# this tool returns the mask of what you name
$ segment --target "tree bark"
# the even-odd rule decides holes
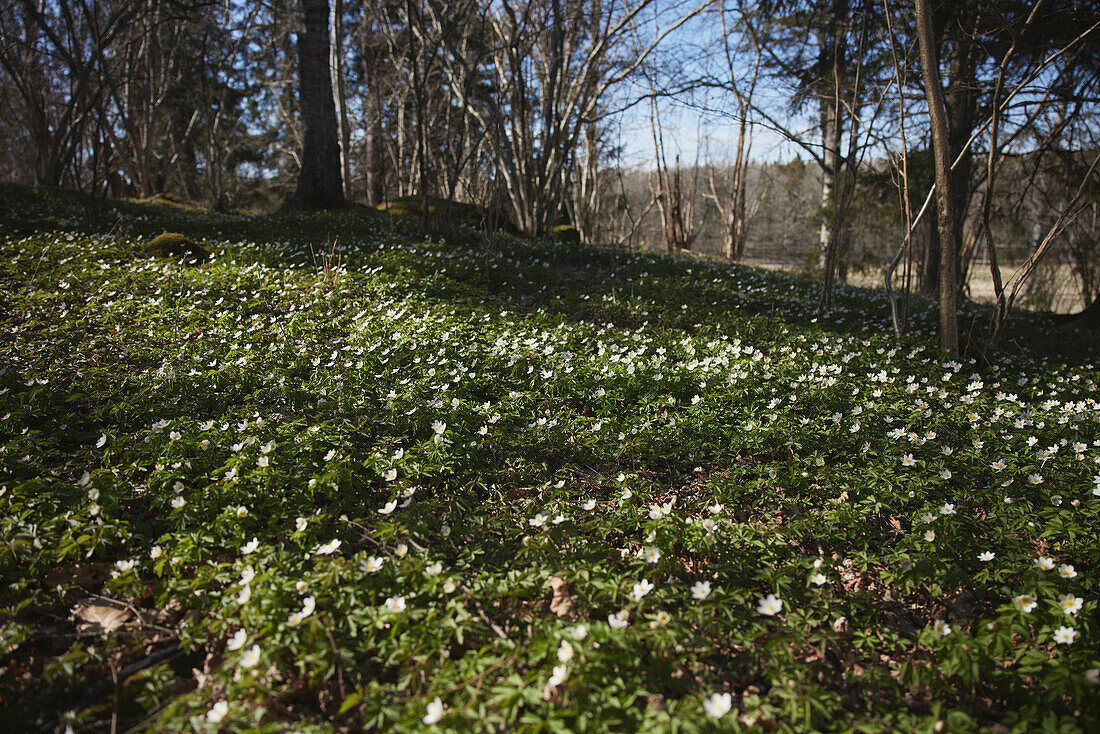
[[[350,130],[346,102],[343,43],[343,0],[333,0],[330,18],[330,68],[332,79],[340,148],[340,158],[344,198],[350,198]]]
[[[337,123],[332,85],[329,50],[329,0],[302,0],[304,15],[304,31],[299,34],[297,42],[300,84],[299,95],[304,134],[302,160],[296,192],[288,204],[291,208],[322,209],[342,206],[346,201],[344,197]]]
[[[959,239],[959,229],[951,168],[953,160],[951,156],[947,113],[939,71],[929,0],[915,0],[916,23],[925,93],[929,109],[937,195],[940,242],[939,303],[941,349],[952,357],[958,357],[957,303],[958,293],[956,285],[956,250]]]

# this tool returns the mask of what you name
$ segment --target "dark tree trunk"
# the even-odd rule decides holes
[[[368,93],[369,114],[366,141],[366,177],[367,199],[368,205],[375,206],[382,203],[385,198],[385,186],[384,135],[380,94],[376,89],[370,89]],[[377,88],[378,82],[372,78],[371,83],[373,87]]]
[[[952,194],[954,199],[954,209],[957,219],[955,234],[956,240],[953,244],[956,287],[961,292],[964,283],[962,268],[965,223],[969,206],[972,181],[972,156],[969,151],[963,152],[974,129],[977,103],[976,89],[977,85],[974,43],[965,32],[960,31],[952,42],[948,68],[949,77],[945,97],[948,132],[948,149],[952,164],[957,158],[958,162],[951,171]]]
[[[297,41],[300,83],[300,103],[304,134],[302,160],[297,190],[288,205],[292,208],[320,209],[338,207],[345,203],[341,173],[341,162],[337,123],[331,78],[329,32],[329,0],[302,0],[304,15],[304,28]]]
[[[915,5],[917,30],[923,79],[929,112],[935,173],[940,241],[940,279],[939,283],[940,343],[941,349],[952,357],[958,357],[956,262],[956,247],[959,240],[959,224],[953,187],[948,122],[933,32],[929,0],[916,0]]]

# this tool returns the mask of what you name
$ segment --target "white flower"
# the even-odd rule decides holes
[[[827,577],[822,573],[818,572],[811,575],[810,578],[810,582],[818,586],[824,585],[827,581]]]
[[[248,510],[246,506],[240,506],[236,509],[235,513],[237,517],[243,519],[248,515]]]
[[[120,572],[124,573],[134,568],[135,562],[132,560],[120,560],[115,562],[115,568]]]
[[[440,721],[444,712],[444,707],[440,698],[436,697],[433,701],[429,702],[426,709],[426,713],[422,720],[423,724],[430,726],[434,725]]]
[[[1052,557],[1040,556],[1033,561],[1041,570],[1048,571],[1054,568],[1054,561]]]
[[[242,587],[238,594],[237,599],[237,603],[241,605],[246,604],[250,600],[251,596],[251,587],[246,585]]]
[[[649,625],[651,629],[657,629],[668,625],[672,620],[671,614],[664,610],[659,610]]]
[[[1037,602],[1032,596],[1024,594],[1016,596],[1013,600],[1014,605],[1021,611],[1025,613],[1029,613],[1037,606]]]
[[[149,556],[151,560],[156,560],[160,558],[163,552],[162,547],[158,545],[154,546],[150,549]]]
[[[170,502],[171,506],[175,509],[180,509],[186,504],[186,500],[180,496],[176,496]]]
[[[333,540],[318,547],[315,552],[318,555],[331,555],[340,547],[341,541],[337,539],[333,539]]]
[[[242,585],[248,585],[255,577],[255,569],[250,565],[242,569],[240,583]]]
[[[632,490],[624,487],[621,491],[620,496],[623,501],[629,500],[633,495]]]
[[[377,510],[378,514],[387,515],[391,513],[396,509],[398,501],[394,500],[387,503],[384,507]]]
[[[219,724],[225,717],[227,715],[229,706],[227,701],[219,701],[213,705],[206,715],[205,718],[208,723]]]
[[[386,611],[395,614],[405,611],[406,607],[406,601],[404,596],[397,596],[395,597],[389,597],[385,602],[385,607]]]
[[[583,641],[588,636],[588,630],[586,624],[578,624],[569,632],[575,641]]]
[[[654,546],[646,546],[640,551],[639,556],[645,559],[648,563],[653,564],[657,563],[661,556],[660,550]]]
[[[572,645],[567,640],[562,640],[557,651],[557,658],[559,662],[566,663],[573,659],[574,653]]]
[[[941,619],[937,619],[934,623],[934,631],[941,636],[948,636],[951,632],[951,627],[947,622]]]
[[[299,532],[304,532],[308,527],[308,520],[304,517],[298,517],[295,522],[296,530]]]
[[[255,666],[260,661],[261,650],[259,644],[254,644],[250,649],[245,652],[242,656],[239,664],[242,669],[249,669]]]
[[[107,442],[107,438],[106,434],[102,434],[98,440],[95,446],[98,449],[103,447]]]
[[[1083,599],[1072,594],[1059,595],[1059,605],[1066,614],[1073,615],[1080,611],[1084,603]]]
[[[993,560],[996,554],[990,551],[985,551],[977,555],[978,559],[983,562],[988,562]]]
[[[706,713],[712,717],[719,719],[728,713],[732,707],[732,695],[728,693],[714,693],[702,703]]]
[[[655,587],[648,579],[643,579],[642,581],[634,584],[631,595],[636,601],[640,600],[648,594]]]
[[[385,472],[384,476],[384,480],[388,482],[394,481],[397,477],[398,473],[396,468],[391,468]]]
[[[240,549],[241,555],[246,555],[250,554],[254,552],[258,549],[259,545],[258,539],[254,537],[254,538]]]
[[[1077,573],[1073,565],[1069,564],[1061,564],[1058,569],[1059,575],[1064,578],[1069,579],[1076,577]]]
[[[723,509],[723,505],[717,502],[707,507],[708,511],[712,514],[717,514],[721,513]]]
[[[384,564],[384,559],[377,557],[371,556],[361,562],[360,567],[362,570],[368,573],[375,573],[381,570]]]
[[[586,511],[591,511],[595,509],[596,505],[596,499],[590,499],[582,504],[582,509]]]
[[[445,422],[437,421],[432,422],[432,428],[436,435],[442,435],[446,431],[447,425]]]
[[[567,666],[563,664],[562,665],[554,666],[551,677],[548,682],[548,687],[555,688],[564,683],[567,678]]]
[[[545,513],[537,513],[534,517],[529,519],[528,522],[529,526],[537,528],[544,526],[549,518]]]
[[[442,564],[438,562],[425,567],[425,573],[430,576],[436,576],[441,574],[442,570]]]
[[[622,629],[628,626],[629,622],[629,610],[623,609],[618,612],[610,614],[608,617],[608,624],[614,629]]]
[[[915,465],[916,461],[912,454],[906,454],[901,457],[901,463],[903,466],[910,467]]]
[[[935,539],[935,531],[931,530],[927,530],[924,534],[924,540],[928,542],[933,542]]]
[[[701,581],[695,583],[692,587],[692,595],[694,599],[699,600],[707,599],[711,592],[711,586],[709,582],[705,581]]]
[[[453,580],[449,579],[443,583],[442,589],[445,594],[450,594],[454,592],[457,587],[456,583]]]
[[[234,651],[241,649],[247,641],[248,637],[246,630],[242,628],[240,629],[227,641],[226,646],[227,650]]]
[[[305,598],[303,601],[303,606],[299,614],[300,619],[305,619],[312,615],[316,607],[315,598],[311,596]]]
[[[939,510],[942,515],[951,515],[956,513],[955,505],[951,503],[945,503]]]
[[[1055,632],[1053,638],[1056,643],[1067,645],[1072,644],[1076,635],[1076,631],[1073,627],[1060,626]]]
[[[756,611],[761,614],[768,616],[773,616],[779,613],[783,607],[783,602],[773,594],[770,594],[765,597],[759,599]]]

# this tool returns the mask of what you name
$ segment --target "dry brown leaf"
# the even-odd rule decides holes
[[[114,606],[104,601],[90,601],[76,605],[73,610],[72,615],[86,623],[81,626],[82,631],[96,625],[104,634],[110,634],[132,619],[133,615],[127,608]]]
[[[547,580],[547,585],[552,591],[552,597],[550,603],[550,611],[558,617],[563,618],[567,616],[571,613],[573,607],[574,601],[569,593],[568,584],[565,580],[559,577],[553,576]]]

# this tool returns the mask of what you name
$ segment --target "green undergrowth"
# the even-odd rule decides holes
[[[20,205],[0,214],[0,538],[0,695],[6,720],[25,730],[510,731],[1095,731],[1099,725],[1100,408],[1094,348],[1034,317],[1020,319],[1014,348],[984,365],[945,360],[934,350],[932,306],[918,304],[912,336],[888,338],[889,310],[880,293],[842,288],[836,312],[818,319],[813,283],[742,267],[500,235],[487,240],[460,233],[423,241],[370,211],[252,218],[117,201],[91,221],[78,198],[5,186],[1,193]],[[145,256],[147,238],[166,231],[183,233],[214,254],[201,266]]]

